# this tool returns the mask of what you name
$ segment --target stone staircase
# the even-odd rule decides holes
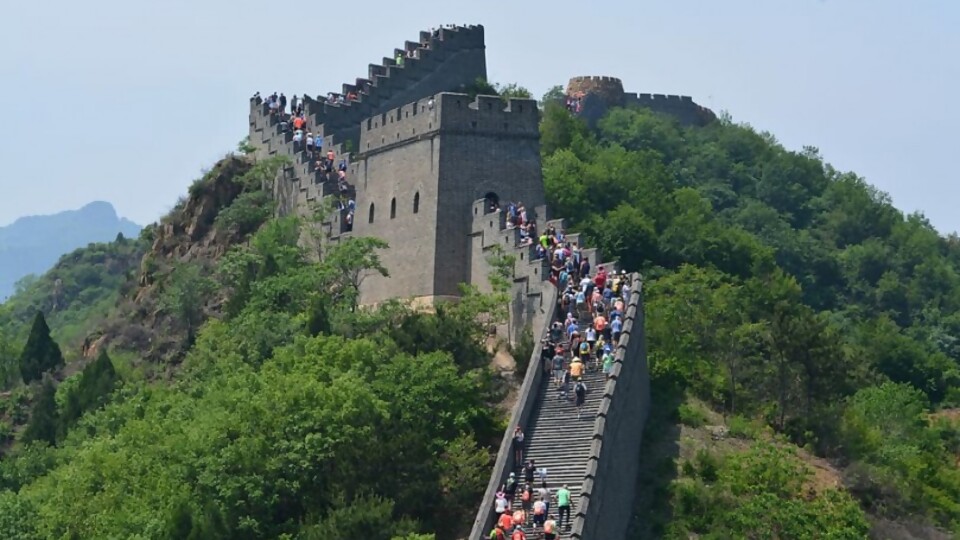
[[[575,513],[587,467],[587,460],[593,435],[595,418],[601,401],[605,375],[591,365],[583,378],[588,390],[579,420],[571,386],[566,399],[561,398],[558,390],[553,384],[552,377],[547,377],[541,382],[538,394],[538,402],[525,437],[524,460],[534,459],[537,468],[547,468],[546,482],[553,499],[549,511],[557,517],[556,492],[566,484],[571,493],[571,517]],[[530,534],[532,530],[532,514],[524,528],[530,538],[537,538]],[[569,538],[566,522],[558,538]],[[522,464],[515,471],[522,484]],[[514,499],[514,509],[520,508],[519,496]]]

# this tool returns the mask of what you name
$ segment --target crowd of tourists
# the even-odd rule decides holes
[[[265,103],[271,116],[275,118],[282,133],[291,132],[295,153],[304,152],[308,158],[311,165],[311,171],[322,177],[324,182],[336,182],[338,196],[336,200],[336,206],[340,213],[346,231],[352,230],[356,205],[351,193],[351,187],[347,180],[348,161],[342,156],[338,164],[336,152],[331,148],[323,153],[324,139],[318,128],[316,136],[305,113],[303,100],[294,95],[289,101],[290,109],[287,113],[288,100],[284,94],[275,92],[263,99],[258,91],[253,97],[258,104]],[[328,97],[341,97],[331,93]]]
[[[551,267],[550,281],[559,289],[558,318],[551,323],[548,336],[541,343],[541,368],[557,391],[557,399],[574,401],[579,421],[582,417],[582,410],[588,390],[582,377],[589,371],[602,371],[609,379],[614,363],[614,351],[623,329],[626,305],[631,293],[630,279],[625,271],[611,273],[601,264],[592,272],[590,261],[577,244],[569,242],[562,230],[550,225],[539,234],[523,203],[507,203],[505,207],[507,228],[520,228],[520,246],[534,246],[536,259],[548,259]],[[523,465],[523,483],[519,482],[513,471],[497,492],[493,503],[496,516],[495,526],[488,537],[492,540],[528,540],[527,529],[545,540],[555,540],[562,530],[570,530],[572,499],[567,485],[552,493],[547,483],[547,469],[537,467],[533,459]],[[514,463],[523,463],[524,435],[521,426],[516,426],[513,436]],[[520,509],[514,509],[514,502],[519,497]],[[498,206],[495,201],[490,201],[492,211]],[[556,514],[551,510],[556,503]]]
[[[579,114],[582,109],[582,101],[585,94],[582,92],[578,92],[574,94],[566,96],[565,100],[565,104],[568,111],[572,114]]]

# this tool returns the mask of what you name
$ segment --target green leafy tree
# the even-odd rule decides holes
[[[203,319],[205,306],[215,291],[215,282],[207,276],[205,270],[197,263],[180,263],[173,268],[164,284],[163,290],[160,296],[160,304],[161,308],[168,311],[179,325],[186,331],[188,343],[192,343],[196,330]]]
[[[39,379],[48,371],[59,368],[64,362],[59,346],[50,336],[50,330],[42,313],[37,312],[26,343],[21,353],[19,361],[20,373],[25,383],[29,383]]]
[[[540,103],[541,109],[545,108],[546,105],[550,103],[562,103],[566,96],[565,91],[562,85],[554,85],[547,90],[541,98]]]
[[[57,432],[59,423],[59,418],[56,400],[56,390],[52,378],[46,377],[38,390],[30,415],[30,419],[22,436],[22,441],[26,442],[39,441],[46,442],[52,445],[56,443]]]

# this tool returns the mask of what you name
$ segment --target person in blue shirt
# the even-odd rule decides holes
[[[578,326],[576,322],[571,322],[569,326],[567,328],[568,337],[572,337],[574,333],[578,332]]]
[[[618,314],[610,324],[611,331],[612,333],[613,343],[618,343],[622,329],[623,324]]]

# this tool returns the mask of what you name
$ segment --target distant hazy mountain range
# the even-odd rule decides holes
[[[98,201],[89,204],[78,210],[67,211],[52,215],[22,217],[6,227],[0,227],[0,301],[4,300],[14,292],[14,286],[17,281],[30,274],[41,274],[52,268],[61,256],[89,243],[111,241],[120,233],[129,238],[135,238],[139,233],[141,226],[118,216],[113,206],[107,202]]]

